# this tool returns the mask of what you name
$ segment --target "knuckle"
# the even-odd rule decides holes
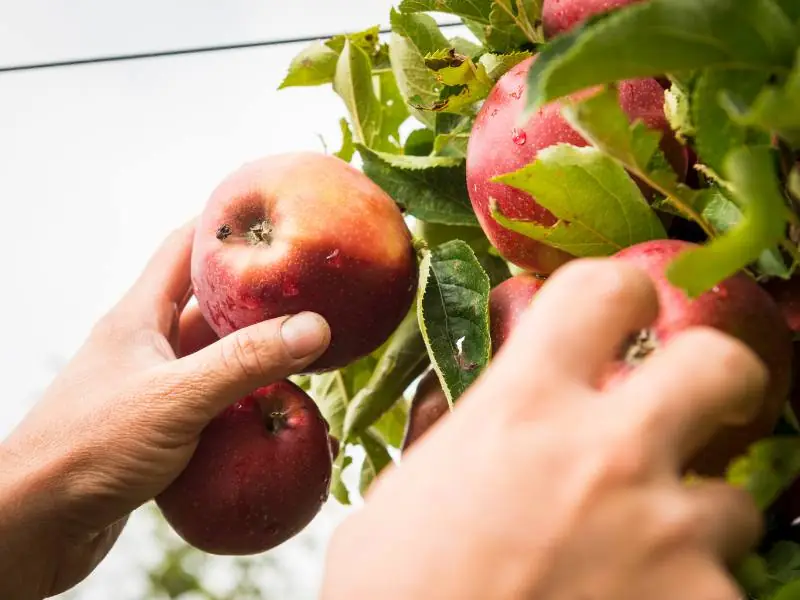
[[[655,290],[648,276],[640,270],[626,263],[609,259],[581,259],[569,263],[561,268],[562,273],[560,279],[566,284],[570,284],[597,295],[599,301],[615,305],[627,305],[640,302],[644,296],[654,304],[656,300]]]
[[[601,466],[600,470],[602,478],[608,483],[614,485],[628,485],[641,483],[650,478],[652,470],[652,462],[646,450],[647,446],[638,439],[634,433],[615,430],[609,435],[604,436],[604,439],[599,440],[600,444],[592,444],[592,448],[602,448],[603,450],[599,455]]]
[[[652,528],[653,546],[663,550],[670,550],[683,547],[695,547],[700,541],[700,533],[702,529],[702,517],[689,501],[677,494],[666,494],[662,492],[658,501],[654,503],[653,512],[649,521]]]
[[[240,374],[246,378],[257,377],[265,372],[265,366],[257,340],[246,330],[240,330],[234,334],[223,338],[223,342],[220,346],[222,354],[222,363],[225,368]]]

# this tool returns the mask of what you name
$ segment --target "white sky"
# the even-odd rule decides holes
[[[302,149],[321,150],[320,134],[332,148],[339,143],[338,118],[344,114],[343,105],[330,89],[310,88],[275,91],[289,62],[302,45],[298,45],[0,74],[0,206],[6,222],[2,224],[0,303],[4,339],[0,347],[0,383],[4,392],[0,408],[0,440],[7,434],[82,341],[92,324],[126,289],[160,241],[173,228],[201,210],[215,184],[241,163],[266,154]],[[358,29],[388,21],[389,0],[325,1],[213,0],[0,0],[0,66],[13,64],[317,34]],[[141,599],[139,584],[130,574],[131,561],[153,555],[145,516],[135,518],[112,557],[75,593],[78,599]],[[275,553],[297,572],[291,599],[312,597],[322,557],[307,558],[300,538]],[[341,513],[332,506],[309,531],[309,537],[326,537]]]

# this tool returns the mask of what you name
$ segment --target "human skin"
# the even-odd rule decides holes
[[[675,337],[612,392],[602,392],[592,385],[630,333],[648,326],[657,317],[657,298],[650,280],[634,267],[600,260],[573,262],[553,274],[485,373],[455,405],[453,412],[406,452],[401,467],[388,470],[373,484],[364,508],[340,525],[329,550],[322,600],[361,598],[491,600],[675,600],[738,600],[742,595],[723,565],[733,563],[760,538],[761,518],[749,495],[717,479],[684,484],[680,476],[683,465],[723,424],[746,422],[762,400],[767,378],[764,366],[745,345],[713,329],[696,328]]]
[[[125,297],[94,328],[84,345],[14,432],[0,446],[0,599],[37,600],[67,590],[86,577],[111,549],[131,512],[163,491],[185,468],[199,440],[200,433],[215,415],[257,388],[287,377],[316,359],[326,348],[331,335],[324,319],[311,313],[264,322],[218,340],[194,306],[184,309],[190,294],[190,253],[194,222],[170,235]]]
[[[561,269],[537,295],[537,300],[479,381],[457,403],[452,414],[408,451],[401,469],[391,469],[377,481],[365,504],[335,535],[329,554],[323,598],[563,599],[735,599],[738,593],[722,565],[739,557],[760,537],[761,517],[747,495],[720,482],[700,483],[686,490],[677,478],[682,463],[723,424],[746,421],[763,396],[766,376],[764,367],[744,345],[716,331],[693,330],[676,337],[612,392],[601,393],[589,386],[631,332],[645,327],[657,316],[655,293],[647,277],[620,262],[579,260]],[[169,238],[122,301],[95,327],[84,346],[16,430],[0,446],[0,599],[35,600],[66,590],[88,575],[111,548],[131,511],[160,493],[186,466],[203,428],[218,412],[252,390],[303,368],[326,350],[330,331],[318,316],[281,318],[250,327],[215,342],[194,309],[188,309],[190,226]]]

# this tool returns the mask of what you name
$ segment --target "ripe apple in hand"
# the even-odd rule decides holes
[[[542,20],[545,36],[549,39],[567,31],[581,24],[590,17],[600,13],[607,12],[642,1],[643,0],[544,0],[542,7]]]
[[[544,105],[525,123],[520,123],[525,103],[526,80],[536,56],[524,60],[504,74],[493,88],[479,111],[469,139],[466,165],[468,190],[473,209],[486,235],[504,258],[525,270],[547,275],[572,258],[570,255],[501,226],[490,214],[490,198],[494,198],[504,216],[553,226],[557,218],[528,194],[505,184],[491,181],[494,177],[516,171],[535,160],[540,150],[561,143],[582,147],[589,144],[561,115],[562,101],[555,101]],[[687,151],[675,138],[664,113],[664,90],[654,78],[622,81],[618,86],[621,106],[631,121],[641,119],[649,128],[662,131],[661,147],[680,176],[684,178],[687,166]],[[577,99],[595,92],[591,89],[575,93],[572,98]]]
[[[332,467],[332,453],[338,452],[338,441],[329,437],[327,424],[313,400],[294,384],[284,380],[259,389],[223,411],[204,430],[194,454],[184,471],[155,501],[172,528],[189,544],[207,553],[223,555],[246,555],[264,552],[288,540],[307,526],[328,498]]]
[[[750,444],[770,434],[776,425],[789,394],[792,364],[792,336],[778,307],[769,295],[753,280],[744,273],[737,274],[720,283],[712,290],[693,300],[667,280],[665,271],[670,262],[681,252],[697,246],[691,243],[677,240],[656,240],[635,245],[618,252],[614,258],[631,264],[645,271],[654,281],[659,301],[659,316],[653,325],[623,350],[621,361],[612,367],[603,385],[614,386],[647,355],[672,337],[692,326],[713,327],[741,340],[759,356],[769,370],[770,381],[760,413],[747,425],[722,429],[691,462],[689,468],[701,475],[714,476],[722,475],[731,459],[745,452]]]
[[[306,371],[321,371],[342,367],[378,348],[393,332],[410,309],[417,287],[417,261],[410,234],[397,205],[386,193],[362,173],[334,156],[305,152],[270,156],[245,165],[222,182],[212,194],[197,226],[192,255],[192,284],[203,315],[219,337],[264,320],[305,311],[317,312],[327,320],[331,330],[331,345]]]

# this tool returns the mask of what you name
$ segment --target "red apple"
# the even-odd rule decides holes
[[[633,4],[643,0],[544,0],[542,7],[542,20],[545,36],[549,39],[567,31],[581,24],[591,16],[609,11]]]
[[[769,292],[783,313],[789,327],[794,333],[800,333],[800,277],[795,277],[791,279],[785,280],[775,278],[764,284],[764,288]]]
[[[423,436],[440,418],[449,413],[450,409],[447,399],[435,371],[431,369],[421,378],[412,401],[406,426],[402,447],[403,452]]]
[[[580,147],[589,145],[585,139],[567,123],[561,114],[562,103],[558,101],[546,104],[524,124],[519,123],[525,102],[526,78],[535,56],[521,62],[500,78],[479,111],[469,139],[466,168],[468,190],[473,208],[486,235],[503,257],[525,270],[546,275],[573,257],[501,226],[490,215],[490,197],[495,199],[501,212],[508,217],[536,222],[548,226],[556,224],[555,216],[537,203],[530,195],[508,185],[490,181],[493,177],[515,171],[534,161],[540,150],[559,143],[565,143]],[[621,81],[619,88],[621,106],[632,121],[640,118],[649,127],[663,132],[662,147],[678,173],[686,174],[686,151],[675,138],[664,113],[664,91],[655,79]],[[576,99],[594,91],[586,90],[572,96]]]
[[[508,279],[498,285],[490,292],[489,303],[490,330],[493,354],[497,352],[513,330],[522,314],[529,306],[535,294],[542,286],[545,280],[530,274],[522,273]]]
[[[743,341],[759,356],[769,370],[770,381],[761,412],[746,426],[724,428],[691,462],[689,468],[701,475],[716,476],[723,474],[731,459],[745,452],[749,445],[772,432],[779,419],[790,390],[793,351],[791,334],[779,309],[770,296],[752,279],[744,273],[737,274],[720,283],[710,291],[693,300],[667,280],[665,271],[670,262],[680,253],[697,245],[679,240],[656,240],[635,245],[618,252],[613,259],[624,261],[643,270],[652,278],[657,291],[660,309],[656,322],[622,353],[626,358],[613,367],[604,385],[609,388],[622,380],[644,356],[674,336],[693,326],[705,326],[715,328]]]
[[[489,298],[490,332],[493,352],[496,353],[516,325],[520,316],[529,306],[534,295],[544,283],[543,279],[530,274],[523,273],[510,278],[493,288]],[[415,442],[436,422],[450,411],[447,400],[435,370],[430,370],[421,379],[411,403],[402,449],[406,449]]]
[[[247,555],[263,552],[284,542],[306,528],[328,498],[332,467],[332,441],[328,434],[328,426],[312,399],[290,381],[280,381],[260,389],[223,411],[204,430],[193,456],[184,471],[155,501],[171,527],[189,544],[207,553],[223,555]]]
[[[417,287],[417,264],[410,234],[396,203],[364,174],[334,156],[305,152],[266,157],[243,166],[223,181],[212,194],[198,223],[192,257],[192,284],[204,317],[219,336],[270,318],[307,311],[319,312],[331,327],[331,346],[306,370],[319,371],[342,367],[375,350],[390,336],[410,309]]]

